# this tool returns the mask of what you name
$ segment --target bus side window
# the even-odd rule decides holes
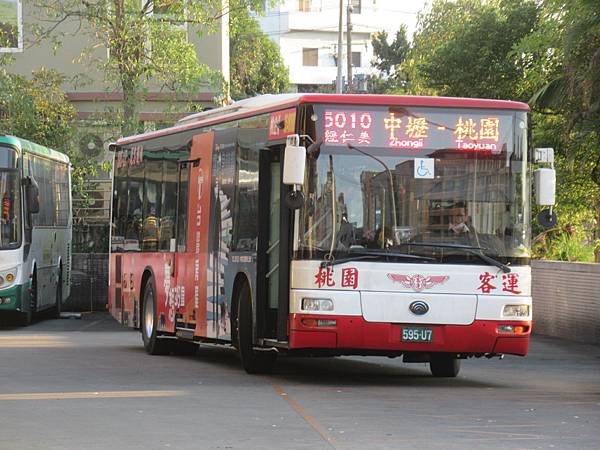
[[[129,191],[127,209],[127,215],[125,247],[127,251],[141,251],[141,245],[142,217],[143,196],[144,164],[140,164],[133,166],[129,166],[128,170],[129,184]]]
[[[162,216],[161,205],[162,207],[162,193],[163,163],[162,159],[149,159],[145,159],[144,197],[142,227],[142,251],[157,251],[159,238],[159,226]],[[150,155],[152,152],[145,151],[144,156]]]
[[[259,153],[257,148],[250,148],[238,147],[238,152],[236,168],[237,187],[236,206],[233,210],[234,212],[234,223],[232,249],[238,251],[257,251],[258,223],[258,157]]]
[[[159,250],[168,251],[170,248],[170,240],[175,237],[175,228],[177,209],[177,187],[178,165],[177,161],[164,160],[162,191],[162,200],[160,226],[159,241]]]
[[[54,170],[51,162],[43,158],[36,156],[31,156],[30,158],[33,176],[38,184],[39,192],[39,200],[40,208],[39,212],[33,215],[32,219],[35,226],[55,226],[56,213],[54,209],[55,201],[55,195],[54,186],[55,182],[54,175]]]

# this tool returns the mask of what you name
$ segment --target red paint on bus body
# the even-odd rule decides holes
[[[290,349],[330,349],[363,351],[434,352],[477,353],[503,353],[525,356],[528,352],[531,322],[526,321],[520,322],[477,320],[467,326],[453,325],[439,325],[384,323],[367,322],[360,316],[345,316],[290,314]],[[433,343],[408,343],[401,340],[403,326],[432,328],[433,332]],[[301,319],[313,319],[336,320],[336,327],[310,327],[303,324]],[[498,333],[497,328],[500,324],[526,327],[527,331],[521,334],[510,335],[505,333]]]

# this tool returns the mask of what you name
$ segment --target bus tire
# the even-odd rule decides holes
[[[452,378],[457,376],[460,370],[460,365],[461,361],[452,354],[442,353],[440,354],[432,354],[430,357],[430,368],[431,372],[434,377],[441,377]]]
[[[37,298],[38,294],[37,285],[37,274],[35,268],[31,279],[31,283],[29,291],[29,299],[28,310],[20,314],[20,324],[23,326],[27,326],[31,324],[33,319],[34,314],[37,309]]]
[[[61,273],[59,276],[56,291],[56,300],[54,314],[55,312],[55,318],[60,319],[62,310],[62,270],[61,268]]]
[[[248,283],[243,283],[238,292],[237,301],[237,316],[236,325],[237,345],[241,360],[242,366],[247,373],[252,374],[267,373],[271,371],[274,365],[277,354],[270,352],[258,352],[253,349],[253,329],[252,302]]]
[[[144,347],[147,353],[153,355],[162,355],[170,353],[174,340],[168,339],[161,339],[158,335],[157,327],[158,321],[157,304],[153,277],[149,277],[143,290],[141,322],[141,331]]]

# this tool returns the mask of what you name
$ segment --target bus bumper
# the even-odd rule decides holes
[[[369,322],[365,321],[362,316],[341,316],[305,314],[290,314],[289,350],[320,350],[323,354],[329,349],[331,354],[368,354],[397,355],[409,352],[427,353],[434,352],[447,352],[468,355],[501,354],[527,355],[531,330],[531,321],[477,320],[468,325],[440,325]],[[428,328],[432,330],[432,341],[427,343],[411,342],[402,342],[402,327],[421,328]]]
[[[18,310],[22,310],[21,305],[24,291],[23,286],[17,285],[6,289],[0,290],[0,311],[6,311],[8,310],[13,311]]]

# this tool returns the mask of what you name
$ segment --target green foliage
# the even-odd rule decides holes
[[[565,245],[583,241],[586,248],[596,252],[596,261],[600,262],[600,249],[598,243],[600,234],[600,0],[548,0],[543,3],[540,23],[529,39],[522,42],[518,49],[531,61],[536,61],[526,73],[526,81],[538,87],[530,102],[535,109],[551,119],[542,120],[542,125],[534,135],[534,144],[545,144],[545,140],[555,141],[559,156],[557,166],[557,177],[559,181],[558,198],[558,207],[568,218],[577,214],[589,217],[583,240],[575,236],[563,236],[557,240]],[[553,121],[557,126],[543,127]]]
[[[41,69],[33,72],[31,79],[9,73],[4,69],[0,69],[0,132],[20,137],[57,150],[69,155],[73,168],[72,172],[73,194],[85,198],[86,196],[84,185],[86,178],[97,174],[99,169],[107,169],[86,157],[76,148],[72,146],[74,130],[75,110],[60,87],[64,78],[56,71]]]
[[[594,220],[593,213],[587,210],[568,208],[562,208],[558,211],[559,217],[559,226],[541,233],[534,239],[533,251],[534,257],[552,260],[567,261],[594,262],[594,252],[598,244],[591,239],[589,231],[593,224]]]
[[[374,93],[382,93],[391,92],[400,93],[404,91],[407,85],[407,75],[401,68],[410,50],[410,46],[406,34],[406,27],[401,25],[392,43],[388,43],[388,37],[387,32],[383,31],[374,34],[372,38],[372,42],[375,59],[373,65],[381,72],[380,76],[371,77],[370,82],[370,91]]]
[[[59,150],[67,148],[72,134],[72,121],[75,116],[75,110],[60,87],[63,80],[62,76],[54,71],[42,69],[33,72],[31,80],[21,76],[7,73],[4,68],[0,72],[0,108],[2,112],[0,119],[0,128],[2,132],[18,136],[49,147]]]
[[[257,21],[250,14],[248,9],[244,7],[244,0],[231,0],[230,29],[230,56],[231,96],[235,100],[254,96],[260,94],[285,92],[289,83],[289,73],[281,55],[278,47],[267,35],[263,33]]]
[[[434,1],[430,13],[421,18],[410,55],[412,76],[411,81],[416,81],[415,89],[447,96],[473,97],[527,100],[531,94],[526,96],[516,88],[523,76],[523,69],[515,59],[513,52],[514,45],[529,34],[536,22],[537,16],[537,5],[532,1],[515,2],[510,0],[459,0],[455,2]]]

